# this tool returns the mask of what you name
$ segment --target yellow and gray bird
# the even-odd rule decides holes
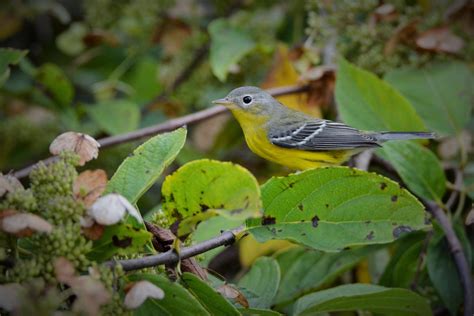
[[[295,170],[303,170],[311,168],[341,164],[349,159],[353,155],[367,148],[380,147],[385,141],[394,140],[427,139],[436,138],[433,132],[374,132],[362,131],[342,123],[312,117],[304,113],[293,110],[283,105],[266,92],[258,87],[247,86],[232,90],[225,98],[213,101],[213,103],[223,105],[230,109],[241,126],[248,146],[254,153],[266,159],[285,166]]]

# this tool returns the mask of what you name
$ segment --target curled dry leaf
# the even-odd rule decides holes
[[[162,289],[150,282],[145,280],[143,280],[133,284],[129,289],[126,295],[124,300],[124,304],[127,308],[132,309],[136,309],[144,303],[146,299],[150,298],[157,299],[163,299],[165,295]]]
[[[311,68],[304,73],[301,77],[301,81],[302,81],[309,85],[309,89],[307,95],[307,102],[311,107],[318,108],[327,108],[333,103],[335,84],[336,77],[334,68],[327,66],[319,66]]]
[[[390,38],[386,43],[384,47],[384,56],[388,56],[394,53],[396,48],[399,43],[412,43],[416,37],[417,29],[416,27],[419,22],[418,18],[408,22],[397,27],[394,32]]]
[[[1,308],[9,312],[16,310],[19,306],[21,302],[21,296],[24,294],[25,290],[20,284],[16,283],[10,283],[6,284],[0,284],[0,308]]]
[[[2,212],[2,216],[0,216],[0,226],[3,231],[7,233],[13,234],[19,237],[24,237],[31,236],[34,232],[45,233],[49,233],[53,230],[53,226],[48,222],[42,218],[36,215],[28,213],[18,213],[11,210],[7,210]]]
[[[99,198],[88,210],[88,215],[94,219],[98,223],[102,225],[114,225],[124,218],[126,211],[140,222],[142,222],[141,216],[137,210],[130,203],[127,199],[120,195],[115,193],[111,193]]]
[[[261,86],[261,87],[265,89],[282,86],[301,84],[299,75],[290,57],[292,53],[288,49],[285,45],[280,45],[275,54],[271,69],[270,70]],[[317,117],[321,117],[321,113],[319,108],[308,102],[308,97],[306,93],[302,92],[277,97],[276,99],[290,108],[307,113],[308,114]]]
[[[106,187],[107,183],[107,175],[105,171],[100,169],[95,170],[87,170],[79,174],[74,183],[73,190],[75,198],[82,201],[86,207],[90,207],[100,196],[104,191]]]
[[[238,289],[233,286],[229,284],[224,284],[222,285],[216,289],[220,294],[229,299],[233,300],[237,302],[244,307],[247,308],[249,307],[249,303],[245,297]]]
[[[75,132],[65,132],[54,139],[50,146],[50,150],[51,154],[56,155],[60,154],[63,151],[72,151],[80,156],[80,160],[79,164],[82,166],[86,162],[91,160],[97,158],[98,154],[98,149],[100,145],[96,140],[89,135]]]
[[[453,54],[458,53],[463,49],[464,45],[463,39],[454,34],[447,26],[443,26],[445,27],[434,28],[427,31],[421,34],[417,37],[416,42],[417,47],[424,50],[436,52],[451,53]]]
[[[472,135],[467,131],[463,131],[456,137],[450,137],[442,140],[441,144],[438,148],[438,153],[444,160],[448,160],[454,158],[459,152],[462,146],[468,153],[472,151]]]
[[[102,236],[104,232],[105,228],[105,226],[95,223],[93,223],[93,225],[89,227],[84,227],[82,230],[84,236],[91,240],[96,241],[94,240],[99,240]]]
[[[0,197],[1,197],[7,193],[12,192],[19,190],[24,189],[21,183],[16,177],[9,175],[4,175],[0,173]]]
[[[370,22],[371,27],[375,27],[376,23],[381,22],[390,22],[395,21],[398,17],[398,13],[394,5],[389,3],[385,3],[376,8],[373,13],[370,17],[369,24]]]

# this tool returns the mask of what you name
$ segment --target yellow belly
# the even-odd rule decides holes
[[[339,165],[346,161],[352,154],[347,151],[329,151],[325,152],[307,151],[280,147],[272,144],[268,139],[266,131],[262,126],[266,123],[263,119],[261,122],[249,121],[247,116],[237,115],[234,113],[243,129],[246,141],[250,149],[256,154],[263,158],[288,167],[295,170],[302,170],[333,165]]]

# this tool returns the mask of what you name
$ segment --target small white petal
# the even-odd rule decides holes
[[[128,292],[125,297],[124,304],[127,308],[132,309],[136,309],[144,303],[147,298],[163,299],[165,295],[162,289],[158,287],[152,283],[148,281],[143,280],[136,283],[133,286]]]
[[[96,200],[96,202],[89,208],[88,215],[92,217],[96,222],[102,225],[113,225],[117,223],[124,218],[126,209],[122,202],[117,196],[120,196],[117,194],[108,194]]]
[[[129,214],[135,218],[136,218],[138,222],[142,223],[143,221],[141,214],[136,209],[126,198],[122,196],[117,194],[120,200]]]
[[[53,227],[51,224],[42,218],[36,215],[27,213],[17,213],[10,216],[3,218],[2,223],[2,230],[8,233],[13,233],[11,234],[19,233],[26,229],[30,229],[37,232],[48,233],[52,231]]]

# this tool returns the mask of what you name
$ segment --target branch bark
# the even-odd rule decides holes
[[[113,136],[106,137],[98,140],[99,144],[103,148],[133,141],[151,136],[160,133],[170,131],[189,124],[194,124],[213,117],[227,111],[225,107],[221,106],[213,106],[213,107],[177,118],[169,120],[163,123],[154,125],[131,132]],[[293,85],[295,86],[286,86],[267,90],[272,96],[278,96],[304,92],[308,90],[308,86]],[[18,178],[23,178],[29,175],[29,174],[36,164],[36,163],[11,173],[14,176]],[[58,159],[56,157],[50,157],[41,161],[47,165]]]
[[[464,292],[464,316],[472,316],[474,312],[474,293],[473,282],[468,262],[458,237],[457,237],[451,224],[443,210],[434,201],[425,201],[428,207],[428,211],[436,218],[445,234],[451,252],[453,256]]]
[[[170,264],[174,264],[183,259],[189,258],[221,246],[226,246],[235,242],[237,234],[239,230],[234,231],[224,231],[221,235],[192,246],[183,248],[178,253],[173,249],[170,250],[164,253],[140,258],[124,260],[115,260],[103,263],[107,266],[112,267],[116,264],[120,264],[126,272],[159,265]]]

